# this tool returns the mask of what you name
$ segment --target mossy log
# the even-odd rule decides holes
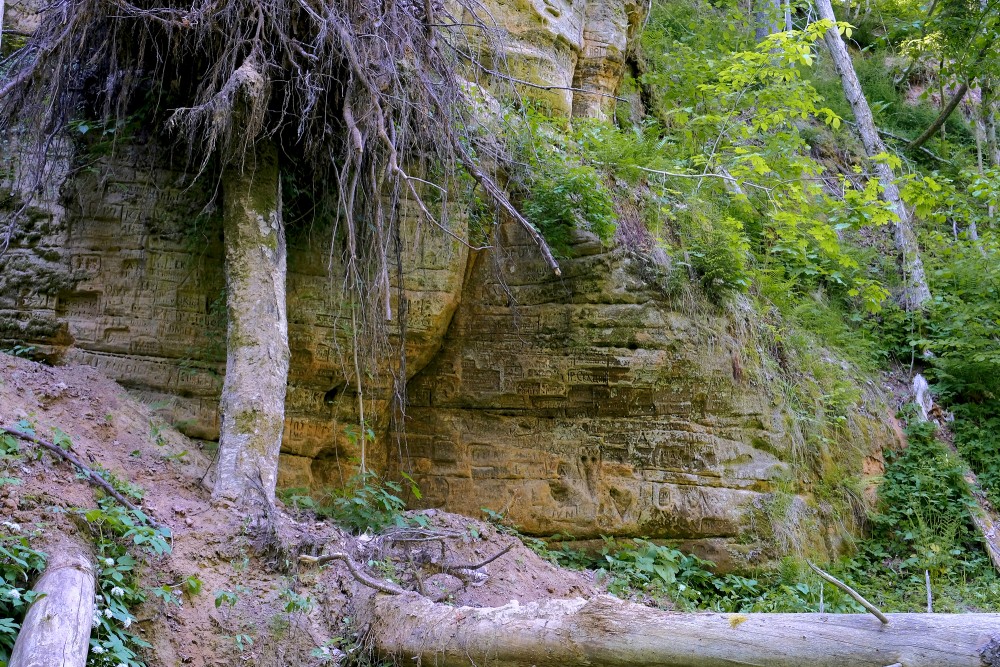
[[[48,550],[48,562],[45,570],[33,589],[39,596],[29,608],[15,643],[9,663],[10,667],[83,667],[87,660],[94,611],[95,589],[95,570],[88,551],[69,539]]]
[[[382,652],[399,657],[401,662],[448,667],[487,665],[494,667],[597,665],[605,667],[729,667],[737,665],[766,665],[770,667],[881,667],[898,664],[907,667],[1000,667],[1000,614],[888,614],[888,625],[867,614],[734,614],[666,612],[604,596],[591,599],[553,600],[491,608],[455,607],[434,603],[416,594],[374,597],[369,608],[371,637]]]

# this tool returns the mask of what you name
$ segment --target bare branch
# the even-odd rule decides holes
[[[809,567],[823,579],[845,592],[876,617],[883,624],[889,624],[889,619],[879,609],[869,602],[855,590],[843,582],[822,570],[810,561],[807,561]]]

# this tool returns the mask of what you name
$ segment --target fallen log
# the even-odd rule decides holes
[[[452,607],[432,602],[414,593],[390,596],[374,596],[367,610],[370,635],[379,651],[399,657],[401,663],[454,667],[488,665],[495,667],[598,665],[605,667],[728,667],[743,665],[778,667],[882,667],[897,664],[907,667],[1000,667],[1000,614],[887,614],[889,623],[884,625],[868,614],[732,614],[664,612],[602,595],[592,599],[550,600],[492,608]]]
[[[39,596],[29,607],[12,651],[9,667],[85,667],[94,615],[95,585],[95,571],[87,550],[75,543],[67,540],[49,549],[47,567],[33,589]]]

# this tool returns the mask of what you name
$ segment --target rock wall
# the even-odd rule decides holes
[[[403,305],[395,297],[390,307],[407,312],[405,336],[409,404],[401,432],[381,435],[376,449],[385,468],[413,470],[422,488],[425,504],[475,514],[485,507],[506,513],[528,532],[593,537],[606,533],[681,539],[717,559],[760,551],[753,518],[780,496],[787,508],[775,525],[795,543],[836,549],[836,537],[823,531],[813,498],[784,493],[791,471],[794,417],[768,386],[751,381],[740,367],[739,324],[715,309],[679,308],[666,283],[670,259],[660,250],[643,250],[635,228],[611,249],[582,233],[557,279],[517,228],[503,225],[496,250],[473,252],[454,239],[422,226],[404,200]],[[66,180],[67,156],[57,161],[41,205],[34,206],[12,249],[0,261],[0,347],[27,342],[52,359],[93,365],[153,403],[190,435],[209,440],[218,437],[217,406],[225,360],[221,225],[211,205],[214,183],[189,188],[183,172],[137,146],[95,163]],[[280,484],[319,487],[343,483],[359,450],[350,430],[357,422],[357,397],[351,386],[350,304],[344,302],[338,267],[330,274],[330,231],[320,227],[289,232],[288,314],[291,361]],[[607,115],[624,67],[624,55],[645,11],[642,3],[601,0],[491,0],[490,13],[510,32],[496,60],[512,78],[552,88],[522,87],[566,115]],[[839,446],[853,453],[851,473],[861,474],[865,455],[874,460],[890,433],[874,419],[857,415]],[[366,413],[386,425],[388,386],[366,400]],[[377,366],[394,367],[392,347],[362,350]],[[449,222],[458,237],[468,236],[466,218],[457,210]],[[398,316],[389,326],[391,336],[400,336]]]
[[[741,346],[749,343],[732,320],[711,307],[680,309],[670,287],[663,255],[605,247],[594,237],[581,233],[560,279],[553,276],[520,229],[505,227],[504,252],[477,256],[443,347],[431,363],[410,383],[405,465],[418,479],[425,504],[474,515],[484,507],[507,515],[515,524],[532,533],[592,538],[602,535],[641,535],[676,538],[718,559],[720,542],[730,547],[724,558],[761,549],[752,538],[736,549],[736,540],[750,531],[750,513],[766,509],[792,474],[794,424],[780,396],[756,381],[740,366]],[[790,540],[812,549],[835,548],[836,535],[828,546],[809,498],[791,497],[785,517]],[[856,452],[855,466],[867,456],[877,458],[890,433],[876,420],[855,414],[838,447]]]

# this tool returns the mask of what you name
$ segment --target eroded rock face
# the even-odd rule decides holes
[[[663,252],[606,247],[582,234],[557,279],[518,228],[503,226],[498,250],[477,252],[423,224],[405,201],[402,278],[409,405],[401,438],[386,434],[370,452],[378,465],[414,471],[427,504],[477,515],[482,507],[505,512],[529,533],[568,533],[580,538],[609,534],[682,539],[717,560],[735,551],[752,552],[756,544],[735,545],[753,517],[778,497],[792,460],[789,412],[765,385],[748,381],[738,363],[740,340],[730,319],[712,310],[679,309],[664,281],[670,262]],[[45,205],[35,206],[12,251],[0,261],[0,345],[26,341],[56,359],[95,366],[151,402],[158,402],[189,436],[218,438],[218,400],[226,364],[221,226],[211,206],[213,182],[189,189],[182,171],[141,160],[142,148],[76,175],[56,194],[65,172],[54,171]],[[330,263],[330,229],[289,230],[288,312],[291,359],[279,484],[320,488],[345,482],[359,451],[350,430],[358,420],[349,329],[352,308],[343,298],[343,268]],[[644,3],[588,0],[489,1],[490,13],[509,31],[504,52],[511,75],[557,90],[526,89],[563,114],[598,116],[608,113],[622,73],[627,44],[641,22]],[[805,497],[784,499],[783,537],[823,547],[825,537]],[[845,445],[863,454],[878,452],[886,431],[873,419],[858,417]],[[366,397],[366,416],[387,425],[388,386]],[[391,346],[361,349],[385,369],[399,367]],[[390,336],[397,336],[402,303],[392,290]],[[449,218],[455,235],[468,236],[461,212]]]
[[[102,165],[93,173],[80,175],[67,184],[66,208],[38,209],[7,256],[0,261],[0,340],[32,342],[62,361],[92,365],[162,408],[164,413],[190,436],[214,440],[219,434],[218,404],[225,370],[225,304],[221,231],[217,213],[208,207],[211,185],[187,189],[184,172],[135,166],[126,160]],[[282,483],[292,487],[343,482],[330,469],[351,470],[348,461],[359,453],[344,427],[357,423],[356,395],[346,379],[353,376],[350,307],[343,299],[343,270],[336,264],[330,273],[330,229],[290,230],[289,235],[288,310],[291,357],[281,471]],[[466,268],[467,246],[418,224],[418,216],[407,214],[403,235],[403,290],[407,305],[406,334],[408,377],[421,370],[438,348],[458,302]],[[369,403],[369,415],[378,415],[388,401],[376,396]],[[455,234],[465,236],[463,216],[449,218]],[[383,367],[393,366],[393,349],[385,349]],[[398,297],[389,304],[399,314]]]
[[[583,117],[604,117],[613,109],[614,101],[624,71],[626,51],[637,33],[648,10],[649,0],[486,0],[483,15],[492,18],[501,31],[498,40],[503,53],[494,53],[491,44],[485,45],[484,67],[507,78],[506,82],[522,81],[532,85],[517,85],[518,92],[545,102],[556,115]],[[474,32],[471,39],[478,41]]]
[[[710,308],[691,314],[678,309],[665,284],[665,268],[644,253],[604,247],[594,238],[581,233],[572,259],[562,261],[563,277],[555,278],[524,235],[510,227],[502,255],[479,255],[442,348],[431,364],[410,383],[406,464],[419,480],[426,504],[475,515],[484,508],[503,513],[527,532],[591,538],[603,535],[639,535],[686,540],[704,553],[747,532],[750,513],[771,504],[780,482],[791,474],[792,446],[786,409],[768,387],[752,384],[737,361],[742,340],[731,331],[733,322]],[[801,498],[791,498],[788,535],[811,548],[823,548],[823,537]],[[864,420],[849,445],[876,455],[888,432],[872,420]]]

